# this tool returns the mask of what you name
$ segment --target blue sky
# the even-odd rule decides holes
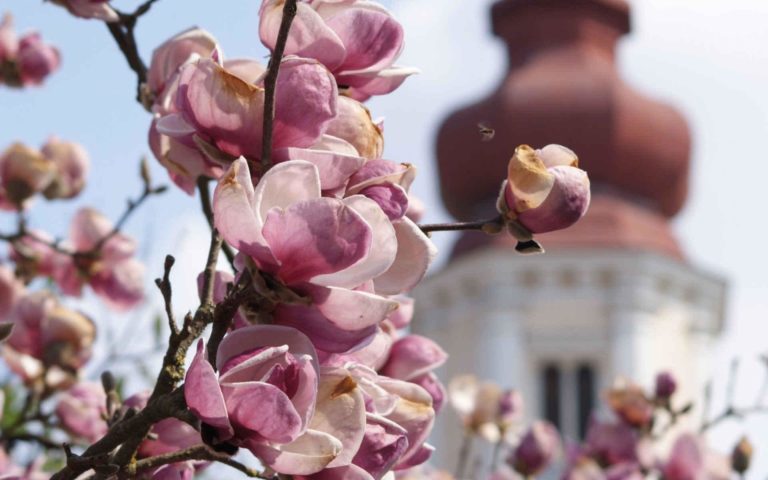
[[[764,0],[635,0],[633,34],[621,43],[619,61],[623,75],[641,90],[674,103],[689,116],[695,139],[691,194],[686,208],[674,225],[693,264],[726,277],[731,283],[727,330],[716,353],[717,375],[721,380],[733,355],[746,358],[742,396],[751,399],[749,376],[760,371],[754,356],[766,348],[768,300],[765,251],[768,235],[763,207],[768,171],[764,144],[768,128],[768,52],[768,32],[765,28],[768,6]],[[61,235],[76,204],[93,204],[114,218],[122,211],[125,199],[139,192],[138,159],[149,152],[145,141],[149,117],[133,100],[135,80],[103,24],[75,19],[47,2],[23,0],[2,0],[0,11],[11,10],[21,31],[35,28],[62,50],[63,66],[41,89],[15,91],[0,87],[0,149],[16,140],[39,146],[51,133],[83,144],[90,153],[94,164],[88,189],[77,201],[37,207],[35,225]],[[435,189],[432,146],[436,127],[446,113],[491,89],[505,70],[503,49],[488,33],[487,9],[492,1],[394,0],[387,2],[406,27],[408,45],[400,63],[419,67],[423,71],[392,95],[369,103],[375,117],[386,116],[386,157],[416,164],[421,170],[415,189],[431,208],[427,221],[445,220]],[[257,39],[258,0],[203,1],[199,0],[160,0],[140,23],[137,33],[142,54],[148,60],[152,48],[174,33],[196,24],[216,35],[228,57],[264,57],[266,52]],[[206,239],[202,216],[196,211],[197,202],[174,189],[161,201],[153,201],[129,223],[128,232],[151,242],[145,253],[151,275],[159,274],[159,260],[167,250],[182,247],[183,265],[178,275],[187,292],[180,292],[179,302],[193,305],[192,279],[203,257]],[[716,441],[726,447],[740,431],[740,425],[723,428]],[[165,173],[153,162],[155,178],[165,180]],[[768,422],[756,421],[750,428],[768,430]],[[438,246],[446,248],[451,236],[438,237]],[[125,1],[116,3],[129,9],[139,2]]]

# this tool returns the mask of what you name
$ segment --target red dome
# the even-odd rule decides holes
[[[460,220],[468,220],[485,217],[494,209],[495,196],[506,171],[506,165],[516,146],[524,143],[537,147],[556,142],[573,149],[580,157],[580,166],[590,175],[595,199],[589,213],[578,225],[563,232],[540,237],[545,247],[590,246],[648,249],[679,257],[680,252],[666,221],[682,208],[687,195],[690,149],[690,136],[686,119],[672,107],[645,97],[623,82],[616,69],[614,54],[617,40],[629,31],[629,6],[622,0],[500,0],[492,8],[493,32],[507,43],[510,69],[497,90],[485,98],[450,115],[440,129],[437,142],[437,155],[443,199],[449,211]],[[479,122],[495,129],[495,137],[483,143],[477,129]],[[457,253],[468,250],[458,245]]]

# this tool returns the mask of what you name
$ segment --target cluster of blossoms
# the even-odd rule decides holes
[[[533,478],[555,465],[562,468],[561,479],[566,480],[642,480],[648,478],[662,478],[666,480],[727,480],[735,472],[743,476],[751,464],[752,446],[745,437],[735,446],[729,458],[710,449],[701,434],[688,433],[685,426],[675,424],[691,410],[692,404],[676,407],[677,381],[669,372],[662,372],[657,377],[653,393],[649,395],[640,386],[622,381],[605,393],[605,401],[614,418],[602,419],[594,412],[582,442],[563,442],[556,428],[547,421],[535,420],[526,431],[522,429],[522,400],[518,392],[511,390],[504,391],[494,382],[479,382],[471,374],[452,379],[448,390],[450,402],[463,423],[466,442],[479,437],[495,447],[491,468],[490,480],[512,480],[516,478]],[[455,477],[443,471],[423,468],[419,478],[449,480]],[[466,458],[462,458],[455,478],[464,478]],[[497,465],[499,453],[506,453],[504,465]],[[468,457],[470,450],[465,449],[462,455]]]
[[[59,51],[51,45],[44,43],[40,35],[34,32],[18,37],[14,28],[12,15],[6,13],[0,21],[0,84],[4,84],[10,87],[23,87],[33,85],[40,85],[48,76],[59,68],[60,60]]]
[[[74,198],[84,187],[89,162],[81,146],[52,139],[40,151],[16,144],[0,156],[0,207],[18,214],[19,231],[1,238],[10,244],[9,258],[15,268],[0,266],[0,317],[4,334],[3,357],[31,393],[20,423],[4,426],[0,439],[7,446],[29,433],[22,422],[57,420],[54,428],[72,443],[110,449],[78,457],[68,450],[64,479],[91,470],[110,469],[157,480],[191,478],[211,460],[227,459],[240,448],[250,451],[265,469],[265,474],[311,479],[377,480],[386,477],[419,478],[434,448],[426,442],[447,393],[434,372],[448,356],[433,340],[408,332],[414,303],[407,295],[425,275],[436,253],[425,227],[417,225],[422,208],[410,192],[417,168],[384,158],[383,126],[361,102],[392,92],[417,70],[395,64],[405,44],[402,27],[383,6],[368,0],[299,0],[289,30],[284,30],[289,1],[263,0],[260,12],[259,38],[274,54],[274,65],[264,66],[252,59],[227,59],[214,36],[196,27],[177,34],[155,49],[148,69],[134,68],[140,58],[130,61],[140,80],[140,102],[152,113],[148,145],[175,185],[192,196],[199,191],[214,229],[209,262],[199,278],[201,308],[177,326],[172,312],[168,261],[164,278],[157,281],[165,300],[172,335],[155,389],[122,399],[108,374],[100,384],[80,380],[80,372],[91,356],[96,334],[94,322],[46,290],[32,290],[34,279],[45,277],[64,296],[79,296],[86,284],[112,308],[128,311],[142,301],[143,267],[134,257],[137,243],[96,210],[84,206],[73,217],[68,238],[61,240],[27,227],[25,214],[38,193],[47,199]],[[566,228],[581,217],[589,205],[589,182],[574,153],[556,144],[537,150],[521,145],[512,157],[499,199],[494,234],[505,229],[534,251],[532,234]],[[464,412],[467,430],[498,442],[515,438],[518,444],[509,462],[520,472],[531,476],[547,466],[559,442],[553,426],[537,422],[521,437],[522,400],[518,393],[469,382],[454,386],[453,404]],[[127,57],[134,42],[125,41],[140,14],[124,15],[102,0],[56,0],[74,15],[117,24],[109,27]],[[22,66],[21,57],[9,48],[12,31],[5,23],[0,33],[4,81],[10,83],[7,65]],[[184,355],[209,323],[214,325],[208,344],[199,338],[193,360],[184,374]],[[231,272],[213,270],[221,245],[232,249]],[[144,195],[126,211],[161,189],[153,188],[144,167]],[[55,410],[45,416],[39,402],[55,397]],[[157,405],[182,401],[171,413]],[[16,469],[0,464],[0,474],[16,474]],[[207,204],[210,181],[216,184],[211,204]]]

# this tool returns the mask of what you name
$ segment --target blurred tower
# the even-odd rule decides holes
[[[515,254],[511,237],[466,233],[455,244],[450,263],[416,289],[415,330],[436,339],[452,355],[442,373],[444,379],[469,371],[524,392],[529,416],[549,418],[571,439],[584,434],[588,413],[597,405],[600,392],[620,374],[650,386],[657,371],[669,368],[681,379],[681,397],[693,397],[700,392],[707,375],[706,355],[722,327],[726,284],[721,278],[701,271],[687,261],[668,224],[686,203],[691,139],[685,118],[672,107],[645,97],[623,82],[617,71],[615,53],[618,40],[630,31],[630,10],[625,0],[498,0],[491,13],[494,34],[508,45],[509,71],[493,94],[448,116],[441,128],[436,143],[443,202],[459,221],[486,218],[493,214],[496,195],[514,147],[525,142],[537,148],[553,142],[573,148],[591,179],[593,189],[592,206],[583,220],[570,229],[536,237],[547,250],[546,256],[526,257]],[[447,412],[432,439],[438,444],[437,464],[452,465],[461,435],[457,419]],[[493,141],[480,142],[479,122],[496,130]]]

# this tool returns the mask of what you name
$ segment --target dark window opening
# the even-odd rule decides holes
[[[545,418],[559,429],[561,429],[560,398],[561,398],[561,374],[560,369],[557,365],[549,364],[544,367],[543,372],[543,410]]]
[[[594,407],[595,395],[595,378],[593,366],[587,364],[583,364],[578,367],[577,373],[578,405],[578,432],[581,439],[585,438],[589,424],[590,416]]]

